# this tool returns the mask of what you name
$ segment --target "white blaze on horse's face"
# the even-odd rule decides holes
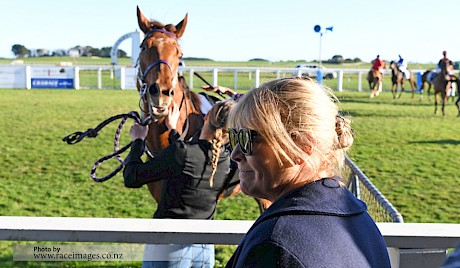
[[[140,70],[143,75],[143,82],[146,86],[148,92],[150,105],[149,109],[154,117],[159,117],[166,116],[168,112],[168,108],[173,100],[175,91],[174,90],[177,85],[178,77],[178,67],[182,52],[178,43],[178,39],[183,35],[187,21],[187,16],[176,26],[169,24],[165,26],[158,22],[152,21],[146,18],[138,8],[137,13],[139,26],[146,36],[141,46],[141,52],[139,56],[139,60]]]
[[[149,72],[145,74],[145,81],[149,95],[152,111],[154,116],[159,117],[166,116],[169,109],[167,109],[173,100],[174,94],[174,90],[177,84],[177,79],[178,67],[181,54],[181,51],[177,42],[174,38],[156,38],[157,35],[165,35],[162,33],[155,33],[144,41],[142,52],[140,56],[140,66],[142,70],[146,70],[152,63],[160,60],[163,62],[154,66]]]

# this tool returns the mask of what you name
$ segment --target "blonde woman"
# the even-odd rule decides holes
[[[258,218],[240,243],[226,267],[391,267],[384,240],[375,223],[366,211],[366,205],[355,197],[347,190],[339,176],[346,152],[353,143],[353,134],[349,120],[340,115],[336,99],[328,89],[323,88],[314,82],[297,78],[286,78],[269,82],[243,96],[231,112],[229,118],[229,133],[230,143],[233,149],[231,157],[238,165],[241,191],[249,195],[270,200],[273,204]]]
[[[188,141],[178,140],[179,133],[175,130],[179,114],[179,110],[177,106],[172,107],[166,119],[166,125],[170,131],[169,137],[171,145],[164,149],[160,154],[144,163],[141,159],[145,145],[144,141],[147,135],[148,127],[134,124],[129,132],[133,142],[130,153],[126,159],[124,173],[124,182],[126,187],[138,188],[145,184],[159,180],[165,180],[162,184],[162,197],[153,218],[194,219],[213,219],[219,192],[221,191],[227,178],[233,174],[230,167],[230,153],[224,146],[228,141],[227,117],[235,103],[231,101],[222,101],[213,106],[206,116],[203,128]],[[195,244],[191,245],[145,245],[143,267],[214,267],[214,246],[205,244]]]

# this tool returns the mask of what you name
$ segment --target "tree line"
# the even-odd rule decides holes
[[[105,57],[109,58],[112,47],[104,47],[100,49],[89,46],[82,46],[78,45],[67,50],[63,49],[57,49],[52,51],[47,49],[42,48],[38,49],[27,49],[24,45],[18,44],[14,44],[11,50],[16,58],[33,57],[59,56],[87,56],[89,57],[94,56],[101,57]],[[127,53],[119,48],[116,55],[120,58],[123,57],[127,57]]]

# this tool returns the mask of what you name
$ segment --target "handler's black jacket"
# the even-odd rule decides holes
[[[190,141],[183,141],[177,140],[178,135],[176,131],[172,130],[169,137],[171,144],[158,155],[144,163],[141,159],[145,146],[144,141],[138,139],[133,142],[131,150],[125,161],[125,166],[123,174],[125,186],[131,188],[138,188],[145,184],[163,179],[161,197],[154,218],[199,219],[213,219],[216,207],[218,194],[230,172],[230,152],[222,147],[213,181],[213,185],[211,189],[209,180],[212,170],[211,160],[212,156],[212,144],[208,141],[199,139],[200,130],[196,133]]]

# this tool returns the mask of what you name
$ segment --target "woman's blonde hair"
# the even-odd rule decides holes
[[[211,161],[212,167],[212,173],[209,180],[210,184],[210,187],[213,187],[213,179],[216,171],[221,149],[228,141],[228,128],[227,124],[229,112],[235,104],[235,101],[226,100],[225,101],[221,101],[215,104],[212,108],[207,114],[208,118],[208,122],[209,126],[213,132],[212,145],[212,157]]]
[[[353,142],[353,132],[350,126],[351,121],[345,118],[339,114],[338,101],[330,89],[322,87],[311,80],[298,78],[284,78],[268,82],[259,87],[254,89],[240,99],[237,105],[231,112],[229,118],[229,127],[242,127],[256,130],[273,149],[280,166],[287,162],[293,164],[302,159],[317,174],[321,171],[326,170],[339,175],[343,166],[345,154]]]

